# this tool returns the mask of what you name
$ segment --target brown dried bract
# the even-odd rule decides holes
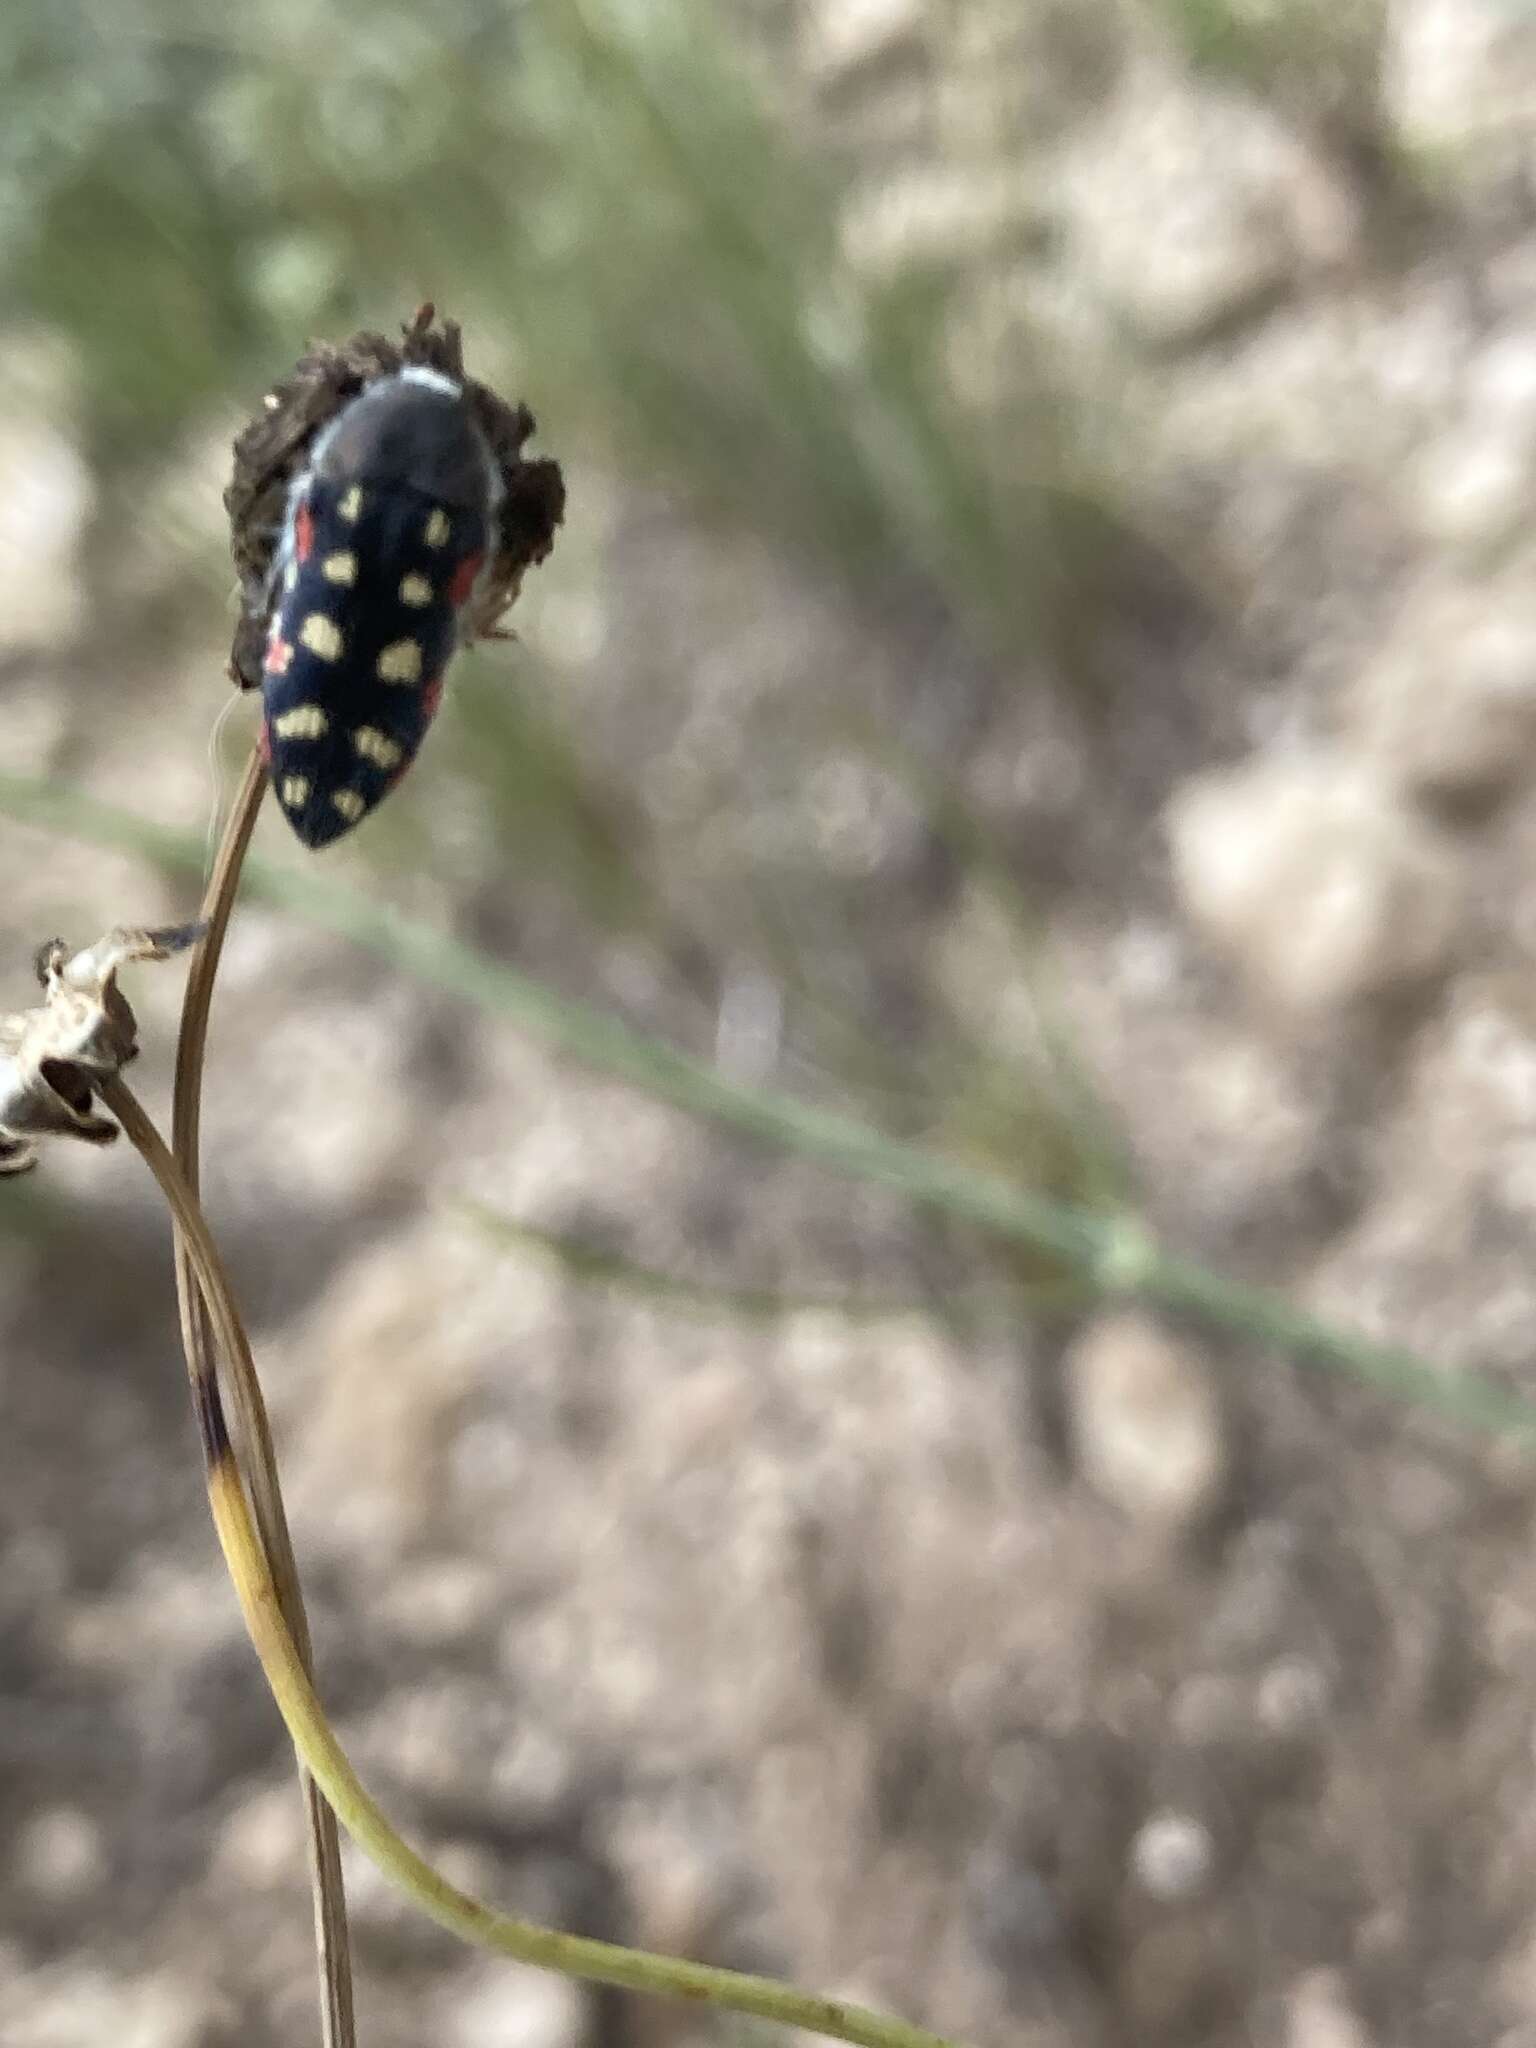
[[[93,1109],[94,1082],[116,1073],[137,1055],[137,1027],[133,1011],[115,983],[120,968],[128,962],[165,959],[193,944],[205,928],[193,924],[166,928],[115,928],[91,947],[73,953],[63,940],[51,940],[38,950],[36,965],[45,1000],[38,1008],[0,1017],[0,1174],[22,1173],[36,1163],[36,1140],[45,1136],[68,1136],[99,1145],[113,1141],[118,1127]]]
[[[451,320],[436,324],[435,309],[429,302],[404,326],[399,344],[365,330],[341,345],[316,344],[264,398],[262,411],[241,432],[234,443],[234,470],[224,501],[231,520],[231,548],[241,587],[241,614],[233,640],[229,675],[240,688],[259,688],[271,600],[270,569],[285,517],[290,484],[305,466],[316,434],[369,383],[409,366],[433,368],[461,382],[499,468],[503,485],[496,549],[478,587],[466,638],[490,634],[517,596],[525,569],[547,557],[564,510],[564,485],[559,465],[549,458],[524,459],[521,450],[536,428],[526,405],[510,406],[488,387],[465,375],[460,328]]]

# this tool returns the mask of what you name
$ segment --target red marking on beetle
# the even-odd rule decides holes
[[[264,671],[271,675],[282,675],[287,673],[292,661],[294,650],[292,644],[284,640],[274,626],[268,645],[264,662]]]
[[[314,538],[313,517],[309,503],[306,499],[301,501],[296,510],[294,522],[294,546],[296,558],[300,564],[306,563],[312,551]]]
[[[444,677],[440,674],[430,679],[423,687],[421,702],[425,720],[430,722],[436,715],[441,703],[444,684]]]
[[[467,556],[454,572],[449,584],[447,593],[450,604],[456,609],[465,604],[470,596],[484,560],[484,552],[480,551]]]

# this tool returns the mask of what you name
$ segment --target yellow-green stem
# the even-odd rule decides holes
[[[208,1460],[208,1490],[215,1526],[251,1640],[295,1748],[342,1823],[379,1868],[428,1915],[472,1944],[577,1978],[762,2018],[870,2048],[955,2048],[955,2044],[905,2021],[765,1978],[663,1956],[547,1928],[500,1913],[452,1885],[401,1838],[364,1788],[326,1720],[288,1629],[223,1425],[216,1382],[196,1389]],[[101,1085],[100,1094],[154,1174],[182,1234],[223,1355],[233,1359],[249,1349],[222,1263],[200,1210],[164,1142],[126,1084],[116,1078]]]

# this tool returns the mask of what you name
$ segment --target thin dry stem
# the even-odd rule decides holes
[[[253,750],[219,845],[201,912],[208,929],[192,957],[182,1009],[173,1098],[173,1145],[176,1164],[194,1199],[199,1189],[201,1085],[212,992],[243,863],[266,788],[266,768]],[[351,1957],[336,1817],[303,1764],[298,1772],[305,1803],[321,1994],[323,2048],[355,2048]],[[312,1645],[279,1480],[269,1423],[259,1382],[247,1350],[243,1364],[233,1361],[232,1395],[247,1456],[246,1476],[258,1531],[284,1618],[307,1673],[312,1672]],[[194,1387],[211,1383],[214,1369],[208,1305],[199,1288],[180,1224],[175,1236],[175,1269],[183,1348]]]

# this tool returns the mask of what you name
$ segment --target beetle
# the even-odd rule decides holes
[[[441,700],[443,677],[491,543],[502,487],[495,462],[458,381],[435,370],[413,366],[369,383],[323,428],[290,491],[282,536],[274,558],[270,622],[262,669],[263,722],[260,744],[280,807],[301,842],[312,848],[324,847],[351,829],[378,804],[414,759]]]

